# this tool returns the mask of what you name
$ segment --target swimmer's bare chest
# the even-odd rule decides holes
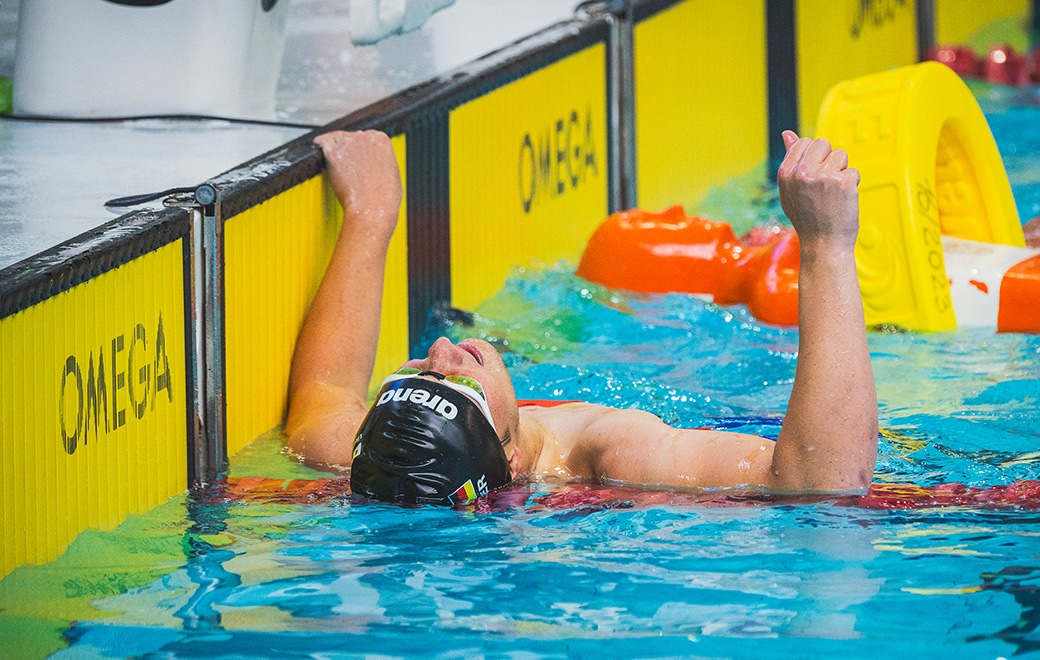
[[[589,426],[611,408],[580,402],[573,402],[550,407],[524,406],[520,407],[521,423],[526,432],[538,435],[534,443],[539,449],[537,456],[533,458],[527,472],[531,480],[551,482],[572,482],[593,480],[599,478],[594,469],[595,457],[589,452],[593,450],[582,441]]]

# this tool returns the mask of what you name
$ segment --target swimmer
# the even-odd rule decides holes
[[[776,442],[748,434],[669,427],[653,414],[577,402],[549,407],[519,406],[506,367],[493,345],[478,339],[435,341],[424,358],[409,361],[387,377],[373,405],[365,402],[376,356],[385,261],[402,197],[400,174],[386,134],[331,132],[314,139],[324,153],[330,181],[344,210],[343,227],[330,262],[298,338],[289,384],[288,447],[307,463],[325,469],[350,469],[352,491],[383,501],[452,504],[468,501],[517,480],[615,481],[652,487],[694,489],[739,488],[782,493],[864,493],[873,477],[878,437],[877,401],[853,252],[858,230],[858,172],[849,166],[845,151],[831,149],[827,140],[800,138],[789,130],[782,135],[788,152],[778,171],[781,204],[800,237],[799,356],[786,417]]]

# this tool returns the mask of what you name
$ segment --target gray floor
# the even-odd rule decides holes
[[[12,264],[117,217],[102,204],[113,197],[193,185],[300,135],[302,129],[235,125],[224,122],[187,123],[167,121],[129,122],[103,125],[0,121],[0,269]],[[348,0],[291,0],[286,31],[286,48],[278,87],[275,119],[321,125],[410,86],[446,72],[571,15],[577,0],[461,0],[435,15],[418,31],[388,38],[372,46],[355,47],[350,42]],[[19,0],[4,0],[0,5],[0,76],[13,76]]]

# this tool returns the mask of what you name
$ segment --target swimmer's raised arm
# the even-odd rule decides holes
[[[789,151],[778,174],[781,202],[800,237],[799,310],[799,355],[794,386],[779,439],[774,443],[756,436],[724,432],[670,428],[651,414],[630,410],[613,410],[585,404],[537,413],[543,427],[552,429],[557,442],[571,446],[566,466],[573,474],[595,479],[614,479],[636,484],[701,488],[760,487],[779,492],[864,492],[872,479],[877,449],[877,402],[853,251],[858,231],[858,172],[848,167],[846,153],[832,149],[826,140],[800,139],[790,130],[783,135]]]
[[[846,152],[832,149],[827,140],[801,138],[789,130],[783,136],[788,152],[778,172],[781,204],[798,233],[800,244],[799,299],[799,352],[796,374],[787,414],[774,451],[769,486],[780,491],[865,491],[872,478],[876,459],[878,426],[876,390],[869,355],[861,296],[853,251],[859,228],[858,196],[859,172],[849,166]]]
[[[342,228],[327,269],[300,332],[292,363],[289,386],[289,416],[286,427],[290,447],[310,462],[349,466],[352,438],[367,410],[366,399],[377,350],[384,272],[389,243],[397,223],[402,194],[400,174],[388,136],[374,130],[356,133],[337,131],[318,136],[315,141],[325,155],[328,177],[344,212]]]

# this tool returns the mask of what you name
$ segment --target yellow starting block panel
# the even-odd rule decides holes
[[[22,564],[46,562],[57,557],[80,531],[89,528],[110,529],[132,514],[143,512],[187,488],[187,440],[191,374],[186,357],[184,238],[181,238],[0,320],[0,463],[2,506],[0,577]]]
[[[501,288],[511,268],[537,260],[548,264],[563,259],[577,260],[585,243],[608,211],[607,81],[605,45],[599,42],[451,110],[449,120],[450,236],[452,304],[464,308],[472,308]]]

